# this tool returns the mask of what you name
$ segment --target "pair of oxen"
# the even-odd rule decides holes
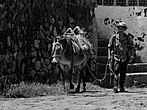
[[[85,82],[86,73],[85,69],[87,64],[87,62],[91,55],[92,49],[92,47],[90,43],[84,35],[86,34],[77,26],[73,30],[70,28],[68,28],[66,32],[62,35],[64,36],[57,37],[55,38],[53,43],[52,46],[52,63],[58,63],[60,67],[61,71],[63,77],[66,76],[70,84],[70,89],[75,92],[80,92],[80,84],[82,80],[83,82],[83,90],[81,91],[85,92],[86,90],[86,80]],[[76,88],[75,90],[74,85],[72,82],[72,75],[73,69],[76,67],[79,72],[78,73],[78,83]],[[65,73],[65,66],[67,67],[68,65],[68,69]]]

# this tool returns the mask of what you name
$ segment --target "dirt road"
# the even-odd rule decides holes
[[[124,93],[113,93],[111,89],[108,89],[100,88],[96,90],[88,90],[87,92],[83,93],[74,94],[57,96],[47,96],[43,97],[27,98],[9,99],[5,99],[1,98],[0,101],[0,110],[147,110],[147,88],[131,88],[125,89],[128,91]]]

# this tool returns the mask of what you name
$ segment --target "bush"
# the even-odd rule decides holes
[[[56,84],[51,85],[38,83],[34,82],[32,83],[28,83],[22,82],[19,84],[11,85],[11,86],[6,93],[6,97],[13,98],[21,98],[19,97],[27,98],[39,96],[54,95],[61,95],[66,93],[66,91],[64,91],[64,88],[62,83],[60,82],[59,82]]]

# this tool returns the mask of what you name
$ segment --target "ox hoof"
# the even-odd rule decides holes
[[[78,88],[76,88],[75,92],[78,93],[80,92],[80,89]]]
[[[74,89],[74,85],[72,83],[70,86],[70,89]]]
[[[86,92],[86,89],[84,87],[82,92]]]

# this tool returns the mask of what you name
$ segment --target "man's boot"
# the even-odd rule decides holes
[[[125,88],[124,87],[120,87],[120,92],[125,92]]]
[[[119,75],[115,75],[114,78],[113,86],[114,84],[113,91],[116,93],[120,92],[118,90],[118,86],[119,84],[118,83]]]

